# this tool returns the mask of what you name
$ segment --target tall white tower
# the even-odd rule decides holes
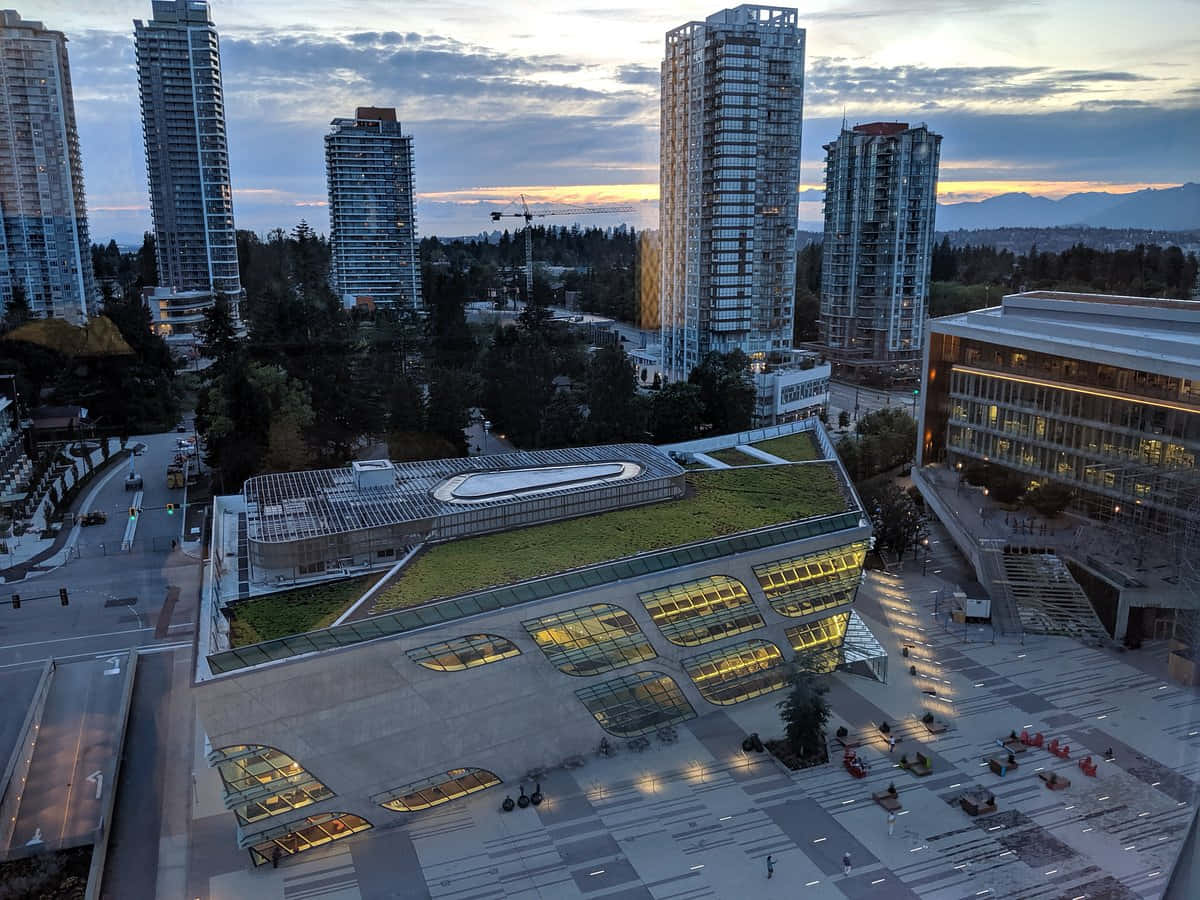
[[[173,292],[208,292],[230,304],[236,316],[241,294],[229,170],[218,34],[210,16],[208,3],[201,0],[153,0],[151,21],[135,20],[135,42],[150,199],[154,227],[159,285]]]
[[[684,379],[707,352],[740,349],[753,356],[791,348],[803,100],[805,30],[798,27],[796,9],[742,4],[667,32],[661,79],[660,227],[661,237],[661,327],[664,369],[671,380]]]
[[[394,308],[422,308],[419,242],[416,230],[412,136],[403,134],[394,108],[359,107],[354,118],[335,118],[325,140],[330,222],[331,282],[344,305],[368,304]]]

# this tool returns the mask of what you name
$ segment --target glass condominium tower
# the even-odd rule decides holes
[[[236,317],[242,292],[239,273],[229,171],[218,35],[210,16],[208,3],[201,0],[153,0],[151,21],[135,20],[135,43],[149,188],[160,286],[178,292],[207,291],[230,303]]]
[[[14,10],[0,11],[0,249],[0,297],[6,310],[16,291],[22,291],[34,316],[59,317],[78,324],[85,321],[94,302],[94,283],[83,179],[65,35],[58,31],[47,30],[40,21],[24,21]]]
[[[362,305],[418,309],[422,306],[419,240],[416,231],[412,135],[404,135],[393,108],[358,107],[354,118],[334,118],[325,143],[330,222],[332,288],[346,306]]]
[[[803,98],[805,30],[797,26],[797,10],[770,6],[744,5],[714,13],[703,22],[691,22],[667,33],[661,73],[661,127],[660,188],[662,366],[669,380],[683,380],[707,352],[740,349],[751,355],[789,349],[792,345],[796,235]]]
[[[879,122],[842,129],[836,141],[825,145],[826,156],[823,257],[820,305],[820,340],[836,369],[845,373],[884,368],[916,376],[923,344],[935,223],[937,182],[941,137],[922,125],[911,127],[901,122]]]

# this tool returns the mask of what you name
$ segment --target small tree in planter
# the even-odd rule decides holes
[[[1047,482],[1026,493],[1025,502],[1041,515],[1047,518],[1053,518],[1063,511],[1072,499],[1073,493],[1071,489],[1063,485],[1051,482]]]
[[[794,665],[790,679],[791,689],[787,697],[778,703],[785,726],[787,746],[800,760],[819,754],[825,741],[824,730],[831,709],[825,698],[828,688],[817,683],[812,674],[799,661]]]

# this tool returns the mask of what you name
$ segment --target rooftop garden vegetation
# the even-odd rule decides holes
[[[731,466],[744,466],[758,464],[763,464],[763,460],[751,456],[740,451],[735,448],[725,449],[705,452],[705,455]]]
[[[370,575],[314,585],[253,598],[236,606],[230,622],[230,645],[237,647],[327,627],[347,608],[378,581],[381,575]]]
[[[833,465],[759,467],[687,472],[687,496],[676,500],[438,544],[412,562],[395,582],[377,594],[373,614],[418,605],[431,600],[517,582],[601,562],[815,516],[836,514],[846,505]]]
[[[792,462],[799,462],[820,459],[821,455],[811,435],[806,431],[755,443],[754,448]]]

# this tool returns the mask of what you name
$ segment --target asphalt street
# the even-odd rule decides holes
[[[125,679],[129,677],[125,659],[116,656],[110,660],[93,660],[58,666],[54,674],[39,727],[28,777],[22,792],[12,839],[12,847],[36,846],[39,841],[50,847],[68,846],[91,839],[102,815],[104,792],[113,790],[105,781],[111,776],[119,732],[118,713]]]
[[[846,410],[854,420],[856,407],[858,418],[885,407],[900,407],[911,415],[913,411],[913,398],[912,389],[893,391],[864,387],[842,382],[830,381],[830,407],[835,410]],[[830,417],[832,422],[836,423],[836,413]]]
[[[183,504],[184,490],[166,488],[166,467],[174,457],[179,434],[172,432],[133,438],[147,445],[146,453],[133,459],[144,480],[144,493],[136,533],[129,552],[120,550],[134,494],[125,490],[123,474],[117,474],[101,486],[86,508],[104,510],[109,520],[103,525],[80,528],[77,551],[65,564],[51,571],[30,573],[24,580],[4,585],[0,606],[0,672],[37,666],[47,659],[85,659],[159,641],[181,641],[191,633],[201,563],[178,549],[184,518],[182,508],[168,515],[166,503]],[[165,604],[169,586],[181,587],[178,604]],[[60,606],[58,588],[68,589],[70,605]],[[10,606],[13,592],[21,595],[21,609]]]

